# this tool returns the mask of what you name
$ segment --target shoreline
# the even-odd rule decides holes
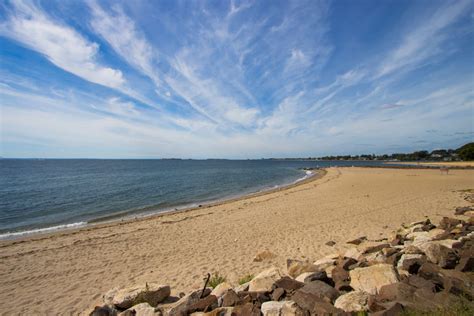
[[[287,259],[313,261],[336,252],[347,251],[346,241],[364,236],[374,241],[391,233],[404,223],[410,223],[427,217],[436,222],[445,216],[451,215],[456,207],[468,205],[464,197],[467,191],[474,192],[474,170],[454,170],[447,175],[433,169],[359,168],[326,168],[326,175],[317,179],[311,178],[290,188],[211,206],[198,208],[189,211],[109,224],[104,224],[31,238],[1,242],[0,299],[5,303],[4,309],[16,314],[48,315],[53,314],[80,314],[94,302],[101,301],[102,294],[113,288],[155,282],[169,285],[177,293],[202,288],[204,275],[219,273],[235,286],[243,276],[258,273],[270,266],[286,269]],[[261,260],[254,260],[257,255],[269,251],[275,256]]]
[[[122,216],[118,214],[113,214],[94,219],[90,221],[64,224],[16,232],[8,232],[0,234],[0,247],[7,242],[20,242],[48,238],[56,234],[61,235],[69,233],[74,233],[95,228],[99,229],[116,225],[168,216],[177,214],[186,213],[193,211],[221,205],[264,195],[288,189],[322,178],[327,172],[324,168],[310,170],[311,174],[306,173],[304,177],[297,179],[290,183],[279,185],[266,189],[261,190],[254,192],[234,195],[220,199],[204,202],[196,206],[186,206],[176,208],[169,210],[157,210],[154,212],[146,214],[126,215]],[[124,210],[121,214],[127,213]],[[190,204],[195,205],[196,203]]]

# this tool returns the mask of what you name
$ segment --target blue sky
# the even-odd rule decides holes
[[[205,158],[244,158],[314,156],[334,154],[389,153],[438,148],[455,148],[474,139],[474,1],[421,0],[415,1],[315,1],[54,1],[1,1],[0,6],[0,83],[1,157],[157,158],[164,157]]]

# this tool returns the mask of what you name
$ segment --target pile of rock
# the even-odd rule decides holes
[[[156,284],[147,284],[142,287],[121,290],[115,289],[104,295],[104,305],[94,309],[89,315],[135,315],[139,316],[158,315],[268,315],[343,315],[363,311],[373,315],[395,315],[406,309],[421,311],[430,311],[455,305],[461,303],[472,307],[474,295],[474,209],[469,208],[456,208],[456,215],[464,215],[464,220],[444,217],[437,227],[427,220],[403,226],[390,237],[379,240],[369,240],[363,237],[348,242],[349,248],[342,253],[327,256],[313,263],[299,260],[287,260],[286,274],[273,266],[257,275],[248,283],[235,287],[223,282],[213,289],[207,288],[177,297],[170,296],[170,287]]]

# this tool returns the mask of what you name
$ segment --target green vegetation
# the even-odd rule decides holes
[[[219,273],[214,273],[216,274],[212,275],[209,281],[208,285],[212,288],[214,288],[221,283],[225,282],[226,280],[227,279],[223,276],[220,276]]]
[[[459,158],[465,161],[470,160],[474,160],[474,142],[473,142],[466,144],[456,150],[457,155],[458,153]]]
[[[254,278],[254,275],[249,274],[247,275],[246,275],[238,280],[239,285],[245,284],[246,283],[250,281]]]
[[[474,142],[470,142],[455,150],[451,149],[437,149],[430,152],[425,150],[417,151],[410,153],[398,153],[377,155],[373,154],[351,155],[342,155],[332,156],[300,158],[285,158],[281,160],[357,160],[365,160],[400,161],[469,161],[474,160]]]
[[[461,299],[457,304],[454,304],[448,307],[438,309],[434,311],[427,312],[419,311],[408,309],[404,310],[401,314],[401,316],[470,316],[474,315],[474,307],[473,303],[465,299]]]

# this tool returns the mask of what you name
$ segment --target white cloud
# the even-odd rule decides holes
[[[91,1],[89,3],[93,16],[91,25],[95,32],[104,38],[116,52],[119,55],[130,64],[153,80],[156,85],[160,86],[160,79],[154,69],[153,63],[157,53],[149,43],[142,33],[138,31],[134,23],[129,17],[125,15],[119,7],[115,7],[111,10],[105,11],[96,3]]]
[[[415,67],[426,59],[435,55],[442,51],[441,44],[449,38],[451,34],[443,33],[447,27],[451,25],[463,14],[469,11],[467,8],[472,5],[472,1],[468,0],[461,0],[459,1],[449,1],[444,5],[437,9],[431,17],[427,21],[423,20],[409,33],[403,38],[401,44],[383,60],[377,72],[376,77],[380,77],[391,73],[401,68],[408,67]]]
[[[9,37],[42,54],[57,66],[86,80],[109,87],[116,88],[124,84],[124,79],[121,71],[111,68],[103,66],[97,61],[97,55],[99,48],[98,44],[89,41],[73,29],[48,16],[41,9],[34,6],[32,4],[19,1],[11,2],[14,6],[7,20],[0,25],[0,34],[4,36]]]

